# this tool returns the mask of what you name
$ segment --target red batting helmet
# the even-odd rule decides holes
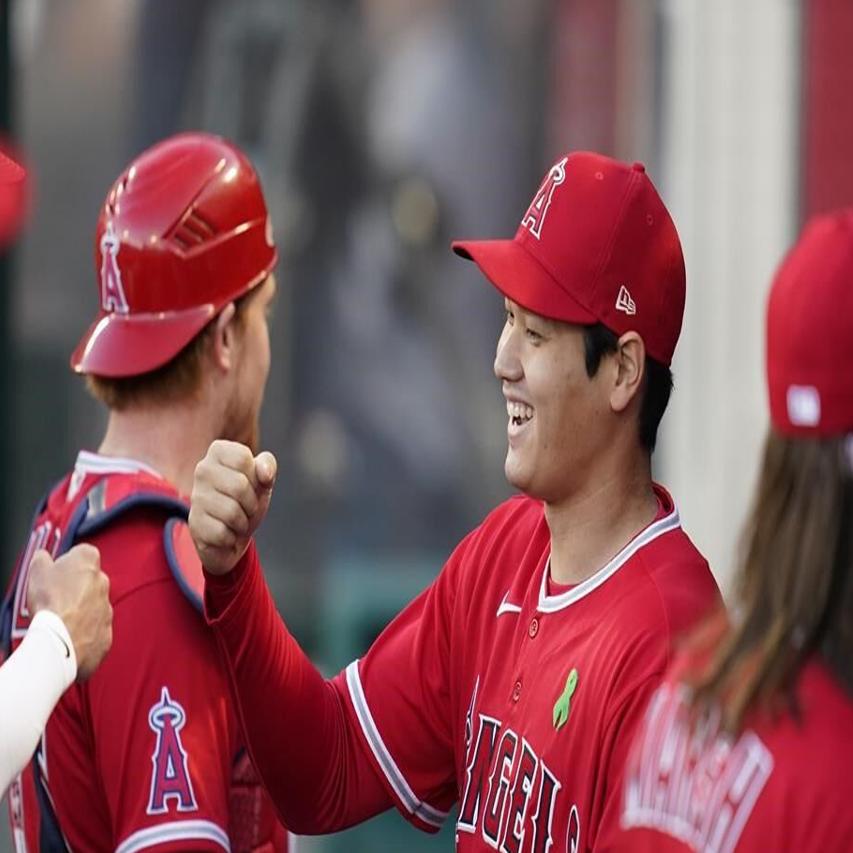
[[[223,307],[264,280],[278,260],[272,230],[258,178],[250,162],[234,145],[219,137],[203,133],[183,133],[170,138],[143,152],[120,176],[107,194],[96,229],[95,254],[101,311],[72,354],[71,365],[76,372],[111,377],[140,375],[163,365],[180,352]]]

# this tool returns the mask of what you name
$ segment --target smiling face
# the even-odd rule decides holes
[[[587,478],[599,455],[607,452],[614,426],[610,398],[613,373],[604,362],[592,379],[586,372],[583,327],[550,320],[528,311],[510,300],[505,300],[506,321],[498,343],[494,369],[507,402],[508,426],[508,447],[504,472],[511,485],[533,497],[553,504],[571,495]]]

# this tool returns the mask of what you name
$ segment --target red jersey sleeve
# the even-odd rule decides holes
[[[435,581],[391,622],[361,660],[352,663],[345,672],[347,713],[368,747],[370,757],[400,812],[418,828],[432,832],[440,829],[457,797],[451,690],[452,681],[450,644],[453,628],[452,617],[456,599],[455,576],[467,542],[463,542]]]
[[[370,760],[365,743],[345,712],[345,687],[341,679],[327,682],[310,662],[282,622],[264,579],[253,544],[234,571],[221,579],[206,574],[205,603],[207,618],[213,627],[223,653],[235,705],[251,757],[285,824],[299,834],[329,833],[354,825],[390,808],[393,803]]]
[[[161,576],[127,590],[115,589],[113,647],[100,668],[84,687],[84,705],[93,737],[94,762],[108,809],[115,849],[124,853],[152,848],[160,850],[220,850],[229,848],[228,797],[232,763],[236,757],[236,721],[227,701],[227,681],[213,636],[202,617],[185,598],[164,564]],[[141,529],[138,537],[131,536],[129,525],[121,525],[113,536],[110,530],[97,539],[104,567],[114,561],[163,560],[161,526],[156,537],[150,529]]]

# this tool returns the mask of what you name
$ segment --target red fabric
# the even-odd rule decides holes
[[[669,664],[671,640],[720,600],[708,567],[681,529],[669,496],[657,490],[668,512],[635,538],[608,566],[561,598],[546,595],[545,574],[550,538],[541,503],[521,496],[504,503],[459,545],[436,580],[389,625],[362,660],[325,684],[305,658],[276,613],[252,547],[234,578],[209,580],[206,595],[208,613],[226,656],[248,742],[262,775],[284,817],[296,831],[327,832],[392,804],[420,829],[436,830],[454,802],[461,801],[456,845],[459,851],[592,849],[605,822],[614,818],[625,755],[646,700]],[[574,670],[576,682],[565,722],[555,726],[554,708]]]
[[[800,721],[787,713],[775,719],[764,714],[748,717],[743,733],[733,741],[721,736],[715,726],[691,737],[684,692],[679,685],[680,660],[652,699],[631,753],[622,806],[622,826],[604,849],[640,853],[675,853],[694,850],[736,851],[742,853],[789,850],[804,853],[853,850],[853,811],[850,807],[853,751],[853,701],[816,657],[802,671],[797,686]]]
[[[253,543],[235,570],[221,579],[206,573],[206,612],[223,650],[238,712],[248,737],[248,752],[285,823],[297,834],[317,834],[341,830],[390,808],[393,803],[366,756],[364,744],[344,713],[343,695],[345,686],[340,678],[326,682],[285,628],[264,580]]]
[[[236,717],[228,698],[228,681],[212,635],[203,618],[179,589],[166,560],[163,541],[165,514],[159,508],[135,508],[87,540],[99,547],[102,567],[110,579],[110,597],[114,612],[114,644],[98,671],[85,683],[71,686],[47,722],[41,772],[64,837],[72,850],[114,850],[130,839],[142,844],[132,849],[222,851],[230,843],[232,850],[287,850],[286,834],[277,824],[266,794],[260,804],[252,794],[256,809],[252,828],[236,818],[249,793],[246,767],[233,768],[242,748]],[[55,547],[83,494],[104,477],[90,473],[77,482],[70,475],[53,492],[46,512],[37,520],[36,531],[49,524],[47,547]],[[24,826],[28,850],[38,851],[38,812],[30,767],[21,782],[15,783],[10,801],[15,826]],[[179,498],[166,481],[144,474],[108,474],[104,504],[144,489]],[[165,758],[160,768],[168,776],[172,759],[186,769],[187,797],[168,795],[160,804],[155,778],[157,757]],[[157,708],[174,724],[176,749],[168,756],[159,749],[167,735]],[[16,629],[23,632],[28,620],[21,603],[16,609]],[[69,500],[69,487],[78,489]]]

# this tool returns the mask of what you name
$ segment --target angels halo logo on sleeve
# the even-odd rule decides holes
[[[170,800],[174,800],[178,812],[196,811],[198,807],[191,781],[188,766],[188,755],[182,743],[181,732],[187,720],[184,708],[171,697],[167,686],[162,686],[160,700],[151,707],[148,717],[149,726],[156,735],[156,742],[151,758],[152,766],[151,787],[147,813],[152,814],[162,814],[170,810]]]

